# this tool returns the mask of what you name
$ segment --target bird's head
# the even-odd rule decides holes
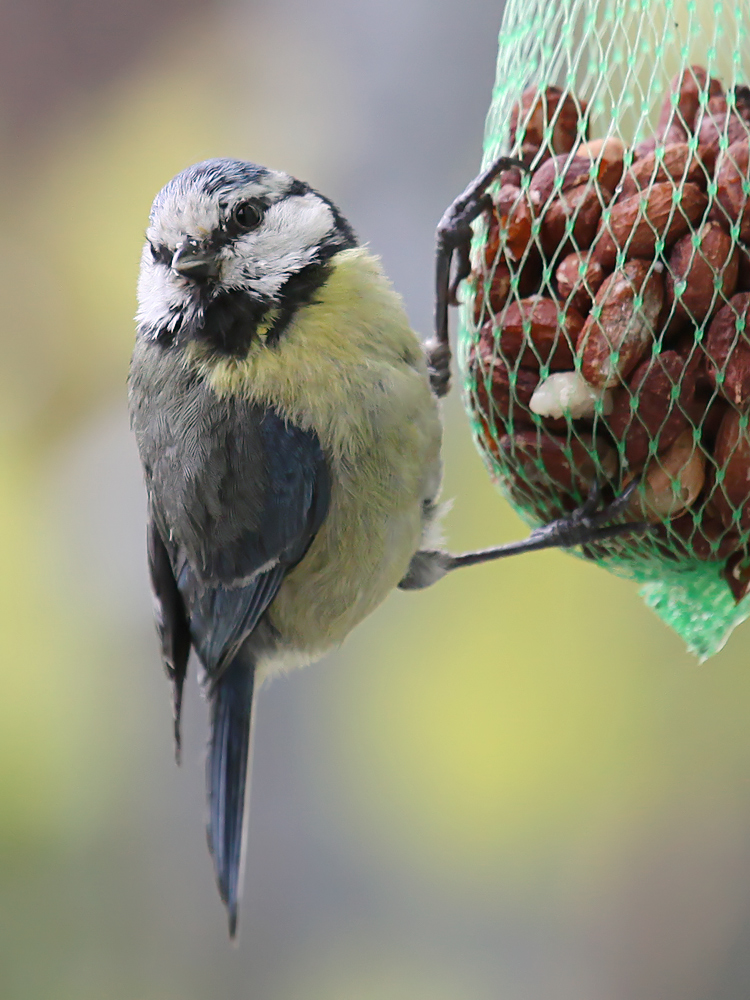
[[[268,342],[280,335],[298,307],[310,301],[327,274],[328,261],[338,251],[357,245],[352,230],[332,203],[292,176],[234,159],[215,159],[193,165],[173,178],[154,199],[142,257],[138,289],[139,307],[137,317],[139,335],[165,344],[202,340],[208,349],[222,355],[244,354],[260,330]]]

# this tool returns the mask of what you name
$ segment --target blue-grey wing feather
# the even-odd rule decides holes
[[[206,544],[204,566],[200,576],[185,559],[178,575],[178,586],[190,610],[190,627],[193,644],[210,677],[221,672],[243,642],[255,629],[262,615],[277,593],[286,572],[301,559],[318,530],[327,510],[330,493],[328,470],[320,444],[315,434],[288,424],[272,411],[266,411],[259,421],[259,432],[264,454],[264,500],[257,526],[238,533],[233,546]]]
[[[256,659],[261,648],[254,635],[257,624],[280,587],[285,573],[303,557],[329,509],[330,484],[326,464],[316,435],[285,424],[275,413],[266,413],[261,423],[261,436],[266,447],[269,486],[258,531],[244,533],[238,547],[239,573],[258,566],[250,583],[231,588],[218,584],[203,587],[191,605],[191,629],[194,643],[211,679],[211,736],[207,761],[209,817],[207,834],[221,896],[227,908],[230,936],[235,937],[240,891],[251,716]],[[226,572],[226,564],[218,553],[220,573]]]
[[[231,933],[235,933],[240,884],[244,806],[255,668],[259,656],[279,639],[263,617],[289,570],[302,559],[325,518],[330,498],[329,470],[317,435],[287,423],[276,412],[251,405],[238,396],[220,400],[174,351],[140,343],[136,346],[130,380],[131,416],[145,472],[151,518],[151,567],[163,655],[179,697],[191,644],[205,668],[211,706],[211,737],[207,762],[209,813],[208,837],[220,891],[228,910]]]
[[[164,664],[173,685],[174,734],[176,759],[180,761],[181,737],[181,712],[183,688],[191,645],[190,627],[183,598],[175,578],[168,551],[153,519],[149,519],[147,530],[147,549],[149,570],[155,606],[155,618]]]
[[[287,423],[275,412],[250,403],[238,396],[219,398],[196,372],[185,366],[181,352],[140,341],[136,345],[129,381],[131,417],[145,473],[151,518],[167,554],[190,627],[190,635],[209,675],[224,667],[226,658],[255,627],[283,581],[283,574],[301,558],[324,519],[330,495],[328,469],[317,435]],[[165,600],[159,613],[170,615],[170,600]]]

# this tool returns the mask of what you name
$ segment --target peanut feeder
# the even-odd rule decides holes
[[[719,649],[735,625],[750,614],[750,89],[750,60],[740,39],[750,28],[750,4],[714,4],[713,35],[688,12],[677,26],[657,10],[616,0],[559,6],[509,0],[501,36],[497,86],[488,123],[487,162],[502,151],[523,160],[529,169],[505,171],[494,188],[492,209],[476,240],[460,338],[466,400],[478,444],[503,492],[531,525],[562,515],[580,503],[596,480],[613,498],[637,475],[641,481],[629,514],[655,525],[648,537],[617,539],[584,548],[583,555],[640,582],[647,602],[703,657]],[[639,61],[618,61],[618,45],[645,27],[638,19],[658,26],[663,42],[660,62],[644,50]],[[592,72],[592,52],[609,51],[613,68]],[[686,36],[703,59],[682,63]],[[716,51],[740,53],[740,62],[720,62]],[[652,106],[638,113],[644,91]],[[722,48],[705,44],[721,34]]]

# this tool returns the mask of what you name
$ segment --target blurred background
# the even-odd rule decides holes
[[[28,0],[0,5],[0,552],[0,998],[8,1000],[592,1000],[748,1000],[750,983],[750,624],[740,628],[722,653],[701,667],[643,605],[633,585],[557,552],[464,572],[421,594],[395,594],[334,657],[263,689],[259,701],[245,898],[239,948],[230,947],[204,838],[203,759],[207,715],[193,674],[186,694],[184,766],[172,762],[170,693],[157,656],[144,558],[144,494],[124,404],[138,258],[151,197],[176,171],[209,155],[234,155],[288,170],[331,196],[383,261],[420,332],[431,328],[433,229],[444,208],[478,170],[502,7],[496,0],[264,0]],[[446,407],[447,533],[453,550],[496,543],[527,532],[489,483],[455,394]]]

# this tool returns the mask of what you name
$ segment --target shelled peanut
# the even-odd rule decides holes
[[[616,136],[588,140],[586,102],[556,88],[526,90],[511,114],[511,152],[530,167],[525,179],[517,169],[502,175],[489,220],[489,235],[478,272],[474,315],[480,338],[470,360],[474,375],[475,405],[483,441],[501,465],[510,494],[541,517],[572,508],[595,482],[606,481],[613,496],[636,475],[641,481],[629,514],[655,522],[654,548],[669,557],[722,561],[727,583],[738,600],[750,589],[750,91],[746,86],[727,92],[700,67],[690,67],[673,80],[654,135],[630,149]]]

